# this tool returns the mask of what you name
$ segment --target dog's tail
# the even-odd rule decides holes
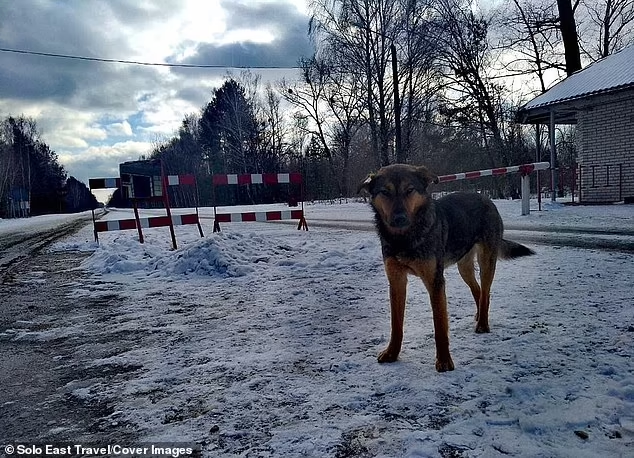
[[[525,256],[529,256],[535,254],[533,250],[525,246],[515,242],[503,239],[501,243],[499,251],[499,255],[501,259],[512,259]]]

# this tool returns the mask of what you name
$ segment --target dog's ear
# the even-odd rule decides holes
[[[376,175],[375,173],[370,173],[363,182],[361,182],[357,190],[357,194],[364,192],[368,194],[371,194],[371,189],[373,181]]]
[[[417,166],[416,171],[421,180],[427,188],[430,184],[437,184],[439,181],[438,176],[429,171],[426,167],[422,166]]]

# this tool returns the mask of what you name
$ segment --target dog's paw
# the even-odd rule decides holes
[[[488,324],[477,323],[475,330],[475,332],[479,334],[486,333],[490,333],[490,328]]]
[[[388,348],[387,349],[383,351],[379,354],[377,359],[379,363],[389,363],[397,361],[398,357],[398,352],[395,352]]]
[[[449,360],[444,360],[442,361],[436,358],[436,362],[435,366],[438,372],[442,372],[453,371],[454,369],[454,364],[451,358],[447,359]]]

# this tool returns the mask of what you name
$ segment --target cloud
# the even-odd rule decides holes
[[[141,142],[129,140],[131,141],[119,142],[112,145],[98,146],[92,146],[86,149],[80,154],[70,151],[58,153],[58,157],[61,163],[63,163],[68,174],[87,184],[89,178],[112,177],[119,177],[119,164],[123,162],[137,160],[143,155],[147,155],[154,146],[152,142]]]
[[[178,62],[182,63],[202,65],[223,65],[231,67],[276,67],[289,68],[296,67],[300,57],[313,55],[314,48],[308,37],[308,18],[297,9],[289,8],[289,3],[280,1],[263,3],[226,0],[220,2],[227,15],[226,27],[231,33],[227,33],[224,39],[213,42],[200,42],[188,57]],[[170,61],[177,61],[173,55]],[[181,74],[184,70],[175,70]]]
[[[159,2],[141,2],[137,0],[89,0],[60,2],[55,0],[22,0],[18,1],[0,1],[0,47],[70,55],[151,62],[171,62],[252,67],[256,66],[294,67],[301,56],[312,54],[312,46],[307,36],[308,17],[305,10],[295,6],[303,0],[244,1],[234,0],[163,0]],[[118,163],[124,160],[134,160],[150,151],[153,143],[170,138],[179,127],[185,115],[198,112],[211,98],[213,88],[220,87],[228,69],[181,69],[96,62],[0,52],[0,117],[23,114],[35,118],[43,138],[59,156],[67,171],[83,181],[95,174],[118,173]],[[288,77],[289,70],[260,70],[263,82]]]
[[[125,136],[132,136],[133,134],[132,128],[128,121],[124,120],[123,122],[114,123],[107,125],[106,130],[108,134],[116,137]]]

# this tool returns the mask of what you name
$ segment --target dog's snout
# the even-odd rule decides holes
[[[390,223],[391,226],[395,228],[402,228],[407,227],[410,223],[409,219],[406,213],[404,212],[393,213]]]

